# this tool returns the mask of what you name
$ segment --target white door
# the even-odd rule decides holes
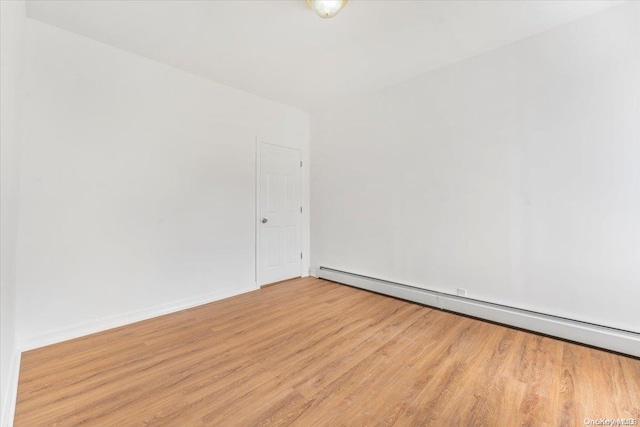
[[[300,276],[301,268],[301,201],[300,190],[301,170],[300,151],[265,143],[259,143],[259,198],[258,221],[259,244],[258,265],[258,282],[262,285]]]

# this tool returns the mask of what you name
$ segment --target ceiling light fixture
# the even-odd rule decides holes
[[[319,16],[323,18],[331,18],[337,15],[343,7],[347,4],[348,0],[306,0],[307,5]]]

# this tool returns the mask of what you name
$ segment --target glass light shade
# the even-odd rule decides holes
[[[313,11],[319,16],[323,18],[330,18],[336,16],[340,11],[346,4],[349,0],[306,0],[306,2]]]

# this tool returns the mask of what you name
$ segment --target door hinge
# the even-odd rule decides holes
[[[300,213],[302,213],[303,209],[302,211],[302,207],[300,207]]]
[[[300,167],[304,166],[303,165],[303,163],[301,160],[300,162]]]
[[[303,255],[304,254],[300,253],[300,259],[303,259]]]

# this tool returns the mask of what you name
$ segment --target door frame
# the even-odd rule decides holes
[[[261,232],[260,223],[262,217],[261,208],[261,184],[260,180],[261,174],[261,150],[262,144],[274,146],[291,150],[298,152],[299,161],[302,162],[302,150],[297,148],[290,147],[265,141],[261,137],[256,137],[255,141],[256,147],[256,164],[255,195],[256,195],[255,212],[255,285],[257,290],[266,283],[262,283],[261,268],[261,237],[260,239]],[[303,212],[299,212],[297,244],[299,252],[304,256],[302,242]],[[303,202],[303,181],[302,166],[298,169],[299,181],[299,203],[302,208]],[[304,276],[302,273],[304,264],[301,257],[300,264],[300,277]]]

